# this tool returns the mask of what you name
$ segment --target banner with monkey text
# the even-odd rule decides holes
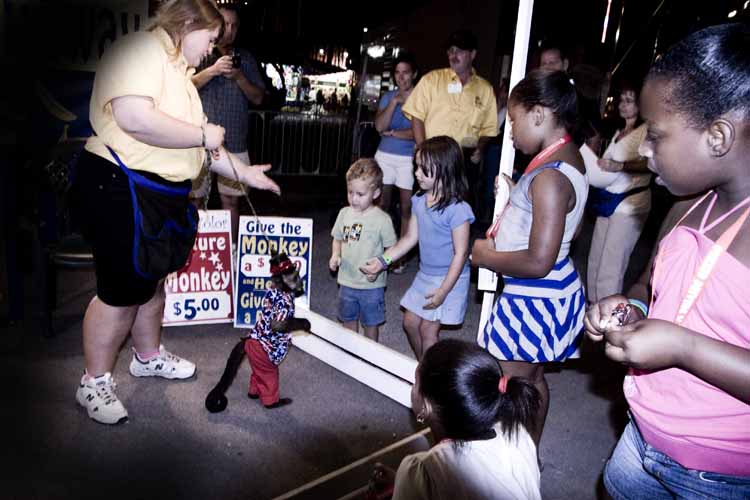
[[[313,220],[304,218],[256,217],[242,216],[239,224],[236,284],[237,288],[235,307],[236,312],[234,327],[247,328],[254,326],[262,305],[262,301],[271,281],[270,262],[272,255],[279,253],[285,253],[297,268],[304,283],[305,294],[295,300],[295,306],[309,309],[310,297],[313,236]]]
[[[163,320],[163,325],[167,326],[231,322],[234,316],[233,303],[233,287],[231,226],[229,210],[200,210],[198,233],[188,261],[182,269],[166,277],[164,284],[166,296]]]

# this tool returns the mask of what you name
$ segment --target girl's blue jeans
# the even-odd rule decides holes
[[[604,484],[609,493],[615,500],[706,499],[750,499],[750,477],[732,476],[703,471],[687,469],[645,443],[635,423],[631,420],[626,428],[605,468],[604,475]]]

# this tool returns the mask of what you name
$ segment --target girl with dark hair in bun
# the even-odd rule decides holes
[[[583,285],[569,255],[570,246],[582,219],[588,193],[588,183],[582,158],[572,138],[578,135],[579,121],[577,92],[569,76],[561,71],[534,70],[515,86],[510,95],[508,106],[514,147],[529,155],[535,155],[516,185],[511,188],[509,204],[495,225],[496,238],[476,240],[472,252],[472,263],[503,275],[504,287],[483,330],[479,332],[477,342],[500,361],[504,372],[530,380],[541,394],[541,401],[531,434],[538,447],[549,404],[549,391],[544,374],[545,364],[578,357],[586,304]]]
[[[539,404],[539,394],[533,385],[523,379],[504,374],[498,362],[487,352],[474,344],[452,339],[440,341],[429,348],[417,368],[412,393],[412,408],[418,421],[427,423],[437,444],[427,451],[405,456],[396,473],[380,464],[375,468],[374,479],[383,483],[394,479],[393,500],[419,498],[477,500],[482,499],[511,500],[540,499],[540,475],[534,443],[528,431]]]

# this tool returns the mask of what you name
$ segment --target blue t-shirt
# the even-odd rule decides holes
[[[414,151],[415,141],[386,136],[381,136],[380,144],[378,149],[383,152],[403,156],[412,156]],[[393,113],[390,125],[390,130],[411,130],[411,123],[403,114],[401,108],[402,104],[397,104]],[[399,90],[394,90],[386,93],[382,96],[379,105],[380,110],[385,109]]]
[[[426,195],[413,195],[412,199],[412,214],[417,217],[420,258],[420,270],[430,276],[444,276],[448,271],[451,261],[455,254],[453,246],[452,230],[458,227],[465,222],[472,223],[475,219],[472,209],[467,203],[462,201],[450,204],[441,211],[426,206]],[[469,264],[467,258],[462,274],[469,272]]]

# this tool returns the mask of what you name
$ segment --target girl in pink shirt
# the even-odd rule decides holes
[[[668,220],[678,221],[659,243],[649,286],[634,286],[627,297],[620,295],[608,297],[591,306],[584,321],[587,334],[595,341],[604,340],[606,355],[631,367],[623,386],[633,416],[605,469],[604,484],[614,499],[707,498],[750,498],[750,264],[750,50],[750,27],[740,24],[728,24],[700,30],[674,46],[651,69],[641,95],[641,109],[649,130],[640,150],[661,183],[677,196],[696,196],[692,202],[676,204]]]

